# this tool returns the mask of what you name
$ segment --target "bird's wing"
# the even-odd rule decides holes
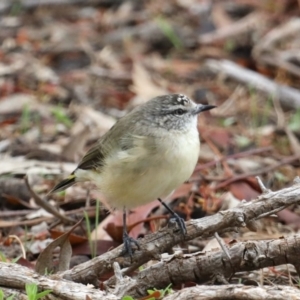
[[[112,152],[118,151],[118,149],[122,149],[124,145],[123,138],[128,135],[130,131],[127,126],[123,124],[124,120],[121,119],[102,137],[100,139],[93,147],[89,149],[78,165],[77,169],[89,170],[96,169],[101,169],[105,163],[105,159],[108,155],[112,155]],[[130,146],[129,143],[125,143],[127,147],[131,148],[131,144]],[[120,130],[121,127],[124,130]]]
[[[104,159],[105,155],[103,150],[105,150],[101,147],[101,143],[98,143],[95,145],[87,152],[78,165],[78,169],[88,170],[92,169],[96,169],[103,166],[104,162]]]
[[[85,155],[80,162],[77,169],[89,170],[90,169],[101,169],[105,162],[105,158],[108,156],[114,155],[114,153],[120,151],[125,151],[137,147],[136,142],[139,135],[140,130],[132,120],[134,120],[134,114],[140,113],[137,111],[133,111],[117,121],[115,125],[102,137],[100,139]],[[138,138],[142,139],[145,138],[141,136]],[[138,131],[138,133],[134,131]],[[135,139],[132,138],[135,137]]]

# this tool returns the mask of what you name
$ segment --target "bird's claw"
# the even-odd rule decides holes
[[[178,226],[182,234],[185,235],[187,234],[187,231],[184,219],[180,217],[177,213],[174,213],[170,219],[170,222],[174,223],[175,221]]]
[[[124,245],[121,254],[123,256],[129,255],[131,257],[133,256],[134,250],[132,247],[132,243],[133,244],[139,249],[140,249],[140,245],[139,245],[138,241],[129,236],[127,232],[124,232],[123,235],[123,241]]]

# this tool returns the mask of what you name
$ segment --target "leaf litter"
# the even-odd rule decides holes
[[[61,246],[71,237],[69,221],[74,223],[87,211],[90,218],[94,243],[108,243],[96,253],[100,254],[121,243],[121,213],[110,212],[103,206],[99,215],[99,224],[95,224],[96,216],[96,200],[101,197],[91,184],[79,184],[64,193],[52,196],[57,208],[45,201],[46,194],[63,175],[72,172],[83,153],[122,116],[133,107],[159,94],[183,92],[198,102],[219,106],[216,110],[202,116],[199,121],[202,144],[199,162],[191,179],[176,190],[167,201],[185,219],[213,214],[223,207],[231,207],[244,199],[248,201],[261,193],[254,177],[259,174],[267,187],[275,190],[288,186],[299,173],[299,74],[299,20],[294,14],[300,10],[297,1],[282,2],[270,1],[269,6],[253,1],[246,4],[234,0],[217,3],[191,0],[189,6],[183,1],[137,3],[122,1],[115,5],[107,1],[107,6],[96,0],[94,4],[49,4],[49,8],[32,0],[30,11],[24,0],[16,13],[10,5],[1,12],[0,85],[0,197],[1,201],[0,222],[0,247],[14,247],[14,241],[4,246],[5,238],[10,234],[17,234],[26,245],[33,226],[45,221],[52,230],[64,233]],[[154,202],[136,209],[129,215],[128,226],[133,237],[143,236],[167,223],[167,212]],[[277,218],[263,219],[252,239],[261,239],[271,232],[276,236],[300,229],[299,207],[292,207],[278,213]],[[87,227],[82,223],[80,228],[72,228],[82,239],[83,249],[75,250],[81,240],[72,245],[74,253],[91,256],[87,242]],[[29,221],[27,210],[37,211],[32,199],[50,215],[37,215]],[[66,254],[60,259],[68,262],[71,255],[71,246],[66,246]],[[52,268],[46,264],[52,254],[44,254],[46,258],[39,269]],[[31,262],[40,264],[35,251],[29,255]],[[247,236],[247,230],[243,230],[234,237],[241,240]],[[55,239],[54,231],[49,230],[44,238]],[[50,249],[47,243],[40,243],[40,251]],[[31,178],[30,189],[23,179],[26,175]],[[224,234],[228,240],[233,236]],[[68,268],[67,264],[58,268]]]

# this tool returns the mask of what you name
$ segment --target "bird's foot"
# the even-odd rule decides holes
[[[177,213],[173,212],[171,219],[170,217],[170,222],[172,223],[176,223],[180,230],[183,235],[186,235],[187,233],[187,231],[184,219],[180,217]]]
[[[158,198],[158,201],[168,210],[171,215],[171,218],[169,220],[170,223],[176,223],[180,230],[183,235],[186,235],[187,231],[185,224],[185,222],[183,218],[182,218],[169,207],[165,202],[160,199],[162,198]]]
[[[123,235],[123,241],[124,245],[121,254],[123,256],[130,255],[128,256],[132,257],[135,249],[132,248],[133,243],[138,249],[140,249],[140,245],[139,245],[138,241],[129,236],[127,232],[124,232]]]

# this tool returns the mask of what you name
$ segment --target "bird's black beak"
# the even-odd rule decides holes
[[[211,105],[206,105],[198,104],[195,108],[193,113],[196,114],[198,114],[204,111],[206,111],[214,108],[217,106]]]

